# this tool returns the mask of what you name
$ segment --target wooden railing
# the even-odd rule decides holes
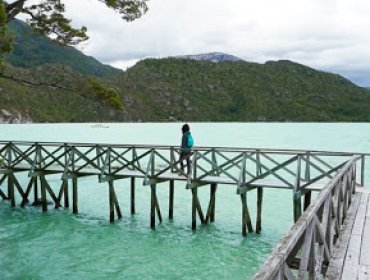
[[[300,217],[254,277],[255,280],[264,279],[321,279],[325,273],[329,263],[333,248],[337,241],[341,226],[346,218],[347,211],[352,201],[352,196],[355,192],[356,184],[356,162],[364,159],[360,156],[353,156],[341,169],[339,173],[325,186],[318,196]]]
[[[86,143],[60,143],[0,142],[0,197],[10,200],[12,207],[16,205],[14,190],[17,190],[22,198],[21,206],[28,202],[28,198],[33,188],[36,202],[38,196],[37,185],[40,181],[43,211],[47,210],[47,193],[53,200],[56,207],[60,207],[63,196],[65,201],[65,205],[69,205],[68,198],[68,181],[72,179],[73,193],[73,211],[77,214],[77,178],[87,176],[97,176],[100,182],[108,182],[110,192],[110,208],[112,213],[114,204],[119,218],[121,216],[117,198],[114,191],[114,181],[127,178],[131,178],[131,192],[134,199],[135,178],[143,178],[143,184],[152,187],[152,215],[156,211],[160,213],[155,191],[157,183],[170,182],[171,206],[173,200],[174,180],[186,180],[186,187],[191,190],[193,197],[193,225],[195,223],[197,211],[202,223],[212,220],[216,189],[218,184],[236,185],[236,193],[240,196],[242,203],[242,234],[246,236],[246,226],[249,232],[253,231],[247,203],[247,193],[257,188],[257,213],[256,232],[261,230],[261,221],[263,188],[283,188],[293,190],[293,216],[295,222],[310,204],[312,191],[322,189],[326,182],[334,178],[352,156],[356,155],[361,158],[361,181],[363,186],[364,176],[365,154],[321,151],[214,147],[196,147],[192,149],[192,171],[190,176],[180,169],[179,164],[180,147],[170,146],[124,145]],[[207,214],[203,214],[197,195],[197,188],[210,185],[211,196]],[[49,185],[46,178],[50,174],[60,174],[62,183],[57,194]],[[30,180],[28,185],[24,190],[15,175],[19,172],[27,172]],[[1,188],[7,181],[7,194]],[[114,221],[114,215],[110,214],[110,220]],[[302,205],[302,196],[304,196],[304,205]],[[154,217],[151,223],[154,227]]]

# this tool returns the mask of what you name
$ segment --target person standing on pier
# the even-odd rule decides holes
[[[190,128],[188,124],[184,124],[182,127],[182,136],[180,152],[180,159],[179,157],[181,171],[183,171],[179,174],[184,174],[184,160],[186,160],[187,170],[187,176],[191,175],[191,163],[192,165],[191,157],[191,153],[192,155],[191,149],[193,146],[194,142],[192,136],[190,132]]]

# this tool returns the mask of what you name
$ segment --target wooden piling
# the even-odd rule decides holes
[[[262,187],[258,187],[257,190],[257,208],[256,225],[256,233],[260,233],[261,229],[262,219],[262,212],[263,194],[263,189]]]
[[[365,176],[365,155],[362,155],[361,158],[361,182],[360,180],[361,186],[364,186]]]
[[[65,208],[69,208],[69,192],[68,179],[64,179],[63,182],[63,186],[64,202],[64,206]]]
[[[34,205],[37,205],[39,200],[38,189],[38,177],[36,177],[38,176],[34,177]]]
[[[309,206],[311,203],[311,199],[312,191],[309,191],[305,194],[304,199],[304,210],[306,210]]]
[[[14,184],[13,177],[10,175],[8,175],[8,198],[9,198],[11,202],[11,206],[14,207],[16,206],[15,197],[14,188]]]
[[[113,223],[114,221],[114,194],[113,181],[110,180],[108,183],[109,183],[109,206],[110,218],[110,222]]]
[[[131,208],[131,214],[135,214],[136,213],[135,204],[135,177],[131,177],[131,206],[130,204]]]
[[[156,186],[157,185],[153,184],[151,186],[151,202],[150,219],[150,227],[153,229],[155,229],[155,215],[156,197]]]
[[[215,220],[215,213],[216,195],[217,185],[216,183],[212,183],[210,189],[210,199],[212,202],[212,206],[210,206],[210,222],[214,222]]]
[[[47,204],[46,191],[46,187],[45,182],[40,176],[41,186],[41,193],[42,207],[42,211],[45,212],[47,211]]]
[[[78,214],[78,192],[77,177],[73,177],[72,180],[72,185],[73,191],[72,189],[73,195],[72,199],[73,201],[73,212],[74,214]]]
[[[173,216],[174,200],[174,180],[170,180],[169,183],[169,220],[173,220]]]
[[[196,230],[196,202],[197,190],[198,189],[194,188],[192,190],[192,230]]]
[[[121,219],[122,217],[122,215],[118,201],[117,196],[114,190],[114,186],[113,188],[113,199],[115,210],[117,214],[118,219]],[[113,185],[113,180],[112,182],[112,187]]]
[[[242,193],[241,195],[242,207],[242,235],[245,236],[247,235],[246,229],[248,228],[248,232],[253,232],[253,228],[247,204],[247,198],[246,193]]]

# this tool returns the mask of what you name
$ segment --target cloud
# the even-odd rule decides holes
[[[233,54],[246,60],[260,62],[273,59],[289,59],[319,69],[328,70],[347,75],[347,77],[358,77],[370,69],[370,37],[366,35],[370,27],[370,1],[364,0],[282,0],[278,1],[272,0],[257,1],[245,0],[230,0],[226,1],[216,0],[152,0],[148,2],[150,9],[142,18],[130,23],[124,22],[119,15],[96,0],[65,0],[68,15],[76,26],[86,25],[91,40],[81,48],[85,53],[93,56],[105,63],[124,66],[146,57],[161,57],[217,51]],[[370,79],[361,78],[361,82],[370,85]]]

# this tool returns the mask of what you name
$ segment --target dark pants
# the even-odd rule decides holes
[[[187,172],[187,174],[191,174],[191,162],[192,164],[191,157],[191,153],[187,152],[182,152],[181,151],[179,160],[180,162],[180,167],[183,172],[184,170],[184,160],[186,160]]]

